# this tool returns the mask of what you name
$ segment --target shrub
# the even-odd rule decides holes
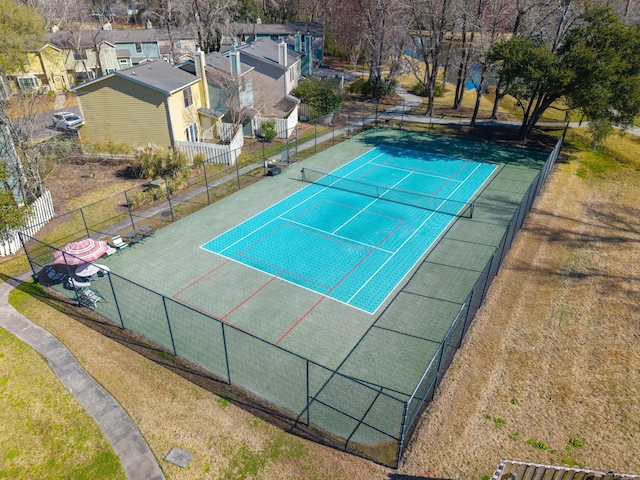
[[[410,90],[413,94],[424,97],[428,96],[428,92],[427,87],[425,84],[418,82]],[[441,97],[444,93],[444,89],[442,83],[436,82],[434,86],[434,97]]]
[[[153,179],[159,177],[173,176],[187,166],[187,158],[184,153],[176,149],[171,149],[167,150],[153,144],[149,144],[143,147],[138,147],[136,151],[133,169],[134,174],[140,178]]]
[[[353,93],[365,95],[376,95],[382,97],[396,94],[397,80],[395,79],[387,79],[381,78],[376,81],[371,81],[362,77],[353,82],[350,86],[350,91]]]
[[[312,115],[315,119],[319,116],[329,114],[339,109],[342,104],[344,97],[340,87],[340,81],[337,79],[330,79],[308,78],[300,81],[298,85],[291,93],[299,98],[312,109]]]
[[[367,95],[371,93],[370,85],[367,79],[363,77],[360,77],[350,84],[349,91],[356,94],[362,94]]]
[[[277,132],[274,120],[267,120],[262,123],[261,128],[263,136],[267,142],[271,142],[277,136]]]

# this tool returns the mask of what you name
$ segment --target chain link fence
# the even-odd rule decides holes
[[[500,242],[463,304],[423,375],[410,396],[345,375],[256,337],[197,310],[112,272],[108,273],[108,287],[101,293],[106,301],[100,303],[99,313],[121,328],[141,334],[167,352],[181,357],[207,370],[226,383],[237,386],[256,395],[294,422],[322,432],[324,442],[387,466],[396,468],[424,408],[432,399],[486,295],[488,290],[559,154],[562,143],[561,137],[524,196]],[[344,110],[328,124],[313,123],[296,130],[294,139],[267,145],[259,142],[245,144],[247,159],[243,164],[230,167],[204,164],[192,166],[176,177],[159,179],[156,185],[131,189],[56,218],[60,234],[44,242],[21,232],[21,239],[35,278],[44,279],[46,268],[52,264],[54,253],[69,242],[89,237],[103,239],[118,234],[128,237],[144,224],[157,228],[181,218],[227,194],[257,180],[275,163],[296,161],[302,157],[298,145],[325,136],[324,146],[330,146],[342,136],[352,136],[354,121],[360,114],[365,127],[368,115],[355,109]],[[74,287],[70,294],[79,301],[79,290]],[[71,277],[71,266],[66,264],[61,266]],[[375,113],[376,105],[368,104],[367,108]]]

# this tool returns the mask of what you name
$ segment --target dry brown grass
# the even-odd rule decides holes
[[[226,400],[217,396],[90,328],[50,306],[32,298],[24,301],[22,307],[33,321],[47,329],[65,344],[93,377],[111,393],[130,415],[151,447],[168,479],[231,479],[250,478],[273,479],[313,479],[386,478],[388,470],[364,460],[291,435],[250,414]],[[187,469],[182,469],[162,459],[173,446],[178,446],[195,454]]]
[[[637,259],[640,252],[637,199],[640,195],[637,155],[634,160],[627,153],[638,149],[638,138],[611,138],[607,148],[619,158],[603,171],[588,164],[599,165],[605,155],[574,152],[572,161],[558,165],[523,229],[473,326],[463,349],[459,352],[434,403],[422,420],[417,434],[400,471],[416,475],[431,471],[432,475],[460,479],[483,478],[490,474],[501,457],[571,465],[575,464],[640,473],[640,407],[637,401],[640,391],[640,356],[637,346],[640,330],[637,309],[640,289]]]
[[[488,477],[501,457],[609,468],[640,473],[640,405],[640,355],[637,348],[640,331],[636,306],[640,289],[637,260],[640,249],[638,225],[640,188],[640,140],[629,136],[622,139],[613,136],[607,143],[607,155],[564,147],[570,159],[557,166],[506,261],[472,327],[463,349],[458,353],[432,406],[425,415],[397,473],[468,480]],[[128,411],[149,443],[169,479],[216,478],[388,478],[390,471],[361,459],[293,437],[46,305],[39,305],[31,317],[63,341],[89,371]],[[162,460],[173,444],[196,453],[188,469],[182,470]],[[576,144],[586,140],[574,132],[569,139]]]

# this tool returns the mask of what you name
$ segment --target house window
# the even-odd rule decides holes
[[[181,47],[181,42],[180,40],[176,40],[174,43],[174,47],[178,49],[182,48]]]
[[[74,60],[78,61],[79,60],[87,60],[87,55],[85,50],[79,51],[74,50],[73,52]]]
[[[142,43],[138,42],[136,42],[135,45],[135,50],[137,54],[142,54],[143,52]]]
[[[187,141],[192,142],[197,142],[198,140],[198,129],[196,121],[186,128],[186,133]]]
[[[110,74],[115,72],[115,69],[111,68],[107,68],[106,71],[107,74]]]
[[[129,67],[130,66],[129,59],[119,59],[120,69],[124,69]]]
[[[295,77],[294,72],[294,68],[291,68],[289,69],[290,73],[290,81],[293,82]]]
[[[18,86],[21,90],[27,90],[36,89],[38,86],[38,81],[36,77],[19,77],[15,80],[17,80]]]
[[[191,87],[189,86],[183,90],[184,101],[184,105],[186,109],[187,108],[193,104],[193,101]]]

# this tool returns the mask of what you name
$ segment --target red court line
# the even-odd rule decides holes
[[[176,293],[176,294],[172,296],[177,299],[176,297],[189,288],[200,281],[214,272],[231,261],[230,257],[228,259],[215,268],[199,278],[192,282],[181,290]]]
[[[352,273],[383,243],[390,237],[392,233],[400,227],[400,224],[391,230],[385,238],[384,238],[358,262],[323,296],[299,319],[274,343],[277,345],[299,324],[323,301],[327,298],[330,293],[336,288]]]
[[[300,279],[317,285],[329,289],[331,285],[326,285],[319,282],[306,277],[304,277],[291,271],[283,269],[275,265],[270,264],[266,262],[251,256],[245,254],[241,254],[242,256],[251,260],[256,263],[259,263],[276,270],[281,270],[281,273],[277,276],[281,276],[285,273],[289,274],[290,276],[295,277]],[[270,275],[272,275],[267,272],[263,272]]]
[[[183,300],[179,300],[180,303],[190,307],[191,308],[205,314],[210,317],[212,317],[217,320],[224,324],[230,325],[235,329],[243,332],[254,337],[256,336],[247,331],[222,319],[217,317],[210,312],[207,311],[189,303]]]
[[[280,273],[272,278],[240,303],[237,305],[220,319],[224,322],[226,318],[239,308],[245,304],[252,298],[261,291],[272,282],[277,279],[280,275]]]
[[[445,181],[437,188],[433,194],[434,196],[439,191],[461,171],[468,162],[463,162],[463,163],[453,174],[449,176],[449,178]]]

